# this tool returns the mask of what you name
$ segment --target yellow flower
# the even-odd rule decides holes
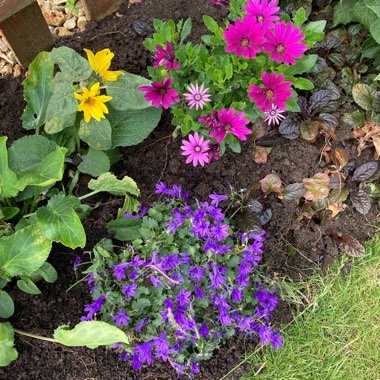
[[[109,48],[101,50],[94,55],[93,52],[87,49],[84,49],[87,55],[88,60],[93,70],[94,71],[101,76],[103,81],[116,81],[120,75],[124,75],[122,71],[108,71],[109,67],[110,67],[112,58],[114,57],[114,53],[112,53]]]
[[[87,123],[90,121],[91,117],[98,121],[103,118],[105,118],[104,114],[110,113],[104,103],[109,101],[113,98],[111,96],[103,95],[99,95],[100,93],[99,87],[101,83],[97,82],[92,86],[90,90],[84,86],[82,89],[82,94],[74,93],[75,98],[82,102],[78,105],[78,111],[84,111],[84,118]]]

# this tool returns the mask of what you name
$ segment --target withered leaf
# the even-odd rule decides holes
[[[260,182],[261,189],[265,194],[266,195],[270,194],[272,192],[280,192],[282,185],[282,183],[280,177],[276,174],[272,173],[272,174],[265,175],[267,176],[258,182]]]
[[[303,179],[303,184],[307,190],[304,195],[304,198],[309,201],[325,199],[329,194],[330,188],[330,179],[327,173],[319,173],[311,178],[307,178]]]
[[[268,156],[270,150],[268,148],[260,146],[255,146],[254,151],[254,161],[258,164],[264,164],[267,162]]]
[[[371,120],[367,120],[362,128],[352,130],[353,136],[358,140],[359,144],[357,148],[358,156],[360,156],[363,150],[367,148],[372,141],[374,143],[376,151],[375,159],[378,159],[378,150],[375,143],[376,139],[380,139],[380,127]]]
[[[349,155],[347,151],[345,149],[341,148],[336,148],[334,152],[334,155],[337,161],[337,169],[340,170],[345,166],[347,165],[349,159]]]

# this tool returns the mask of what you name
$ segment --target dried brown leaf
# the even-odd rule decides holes
[[[268,174],[266,177],[259,181],[260,183],[261,189],[265,194],[266,195],[270,194],[272,192],[280,192],[282,187],[282,183],[280,178],[277,174],[271,173],[273,174]]]
[[[319,173],[311,178],[307,178],[303,179],[303,184],[307,190],[304,195],[304,198],[309,201],[325,199],[329,195],[330,187],[330,179],[327,173]]]
[[[353,130],[353,136],[357,139],[359,143],[357,148],[358,156],[360,156],[363,150],[367,148],[372,141],[374,143],[376,151],[375,155],[375,159],[378,159],[378,149],[375,144],[374,137],[377,144],[380,137],[380,127],[371,120],[367,120],[362,128]]]

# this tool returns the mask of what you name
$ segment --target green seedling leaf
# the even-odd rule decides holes
[[[353,86],[352,91],[352,95],[354,99],[354,100],[359,106],[368,111],[372,110],[373,108],[373,100],[376,93],[376,91],[371,88],[371,87],[367,85],[362,83],[358,83]]]
[[[314,89],[314,84],[310,81],[304,78],[294,78],[294,77],[291,79],[293,87],[298,89],[305,90],[310,90]]]
[[[78,103],[74,96],[74,89],[71,83],[65,82],[58,82],[54,87],[54,92],[53,92],[47,108],[46,115],[45,132],[49,134],[57,133],[66,128],[75,125]]]
[[[112,129],[110,123],[107,119],[102,119],[99,121],[94,120],[96,119],[91,118],[91,119],[87,124],[83,118],[81,121],[79,131],[78,133],[80,138],[85,142],[92,148],[99,150],[107,150],[111,149],[112,145]]]
[[[371,176],[377,172],[378,168],[378,163],[375,161],[371,161],[373,162],[368,162],[358,167],[354,172],[352,178],[353,181],[361,182],[366,180],[370,178]]]
[[[24,98],[27,103],[27,105],[22,116],[23,127],[28,130],[32,129],[36,129],[42,126],[45,121],[46,111],[48,104],[51,95],[49,91],[53,78],[54,72],[54,64],[51,57],[51,54],[47,52],[40,52],[29,67],[29,73],[23,83],[24,89]]]
[[[307,15],[305,9],[301,7],[301,8],[298,9],[293,19],[294,25],[298,27],[302,26],[307,19]]]
[[[80,172],[88,174],[94,177],[97,177],[102,174],[109,171],[110,167],[110,160],[108,156],[105,152],[91,148],[90,147],[86,155],[82,156],[82,161],[79,165],[78,168]]]
[[[211,17],[206,15],[203,16],[203,21],[208,30],[209,30],[215,34],[217,34],[218,30],[219,30],[219,26],[217,22]]]
[[[322,200],[328,197],[330,189],[330,180],[329,176],[325,173],[319,173],[311,178],[306,178],[302,181],[304,186],[307,190],[304,195],[304,198],[309,201]]]
[[[8,318],[12,316],[14,312],[14,303],[12,299],[8,293],[6,291],[0,290],[0,318]]]
[[[57,272],[53,266],[50,263],[46,262],[36,271],[36,274],[42,277],[45,281],[49,283],[53,283],[57,280],[58,276]]]
[[[26,277],[22,277],[21,279],[17,281],[17,285],[19,289],[26,293],[30,294],[35,295],[41,294],[41,292],[37,286],[36,286],[32,280]]]
[[[51,250],[52,242],[44,236],[39,228],[35,225],[31,225],[15,232],[14,234],[8,237],[4,237],[0,239],[0,267],[8,276],[16,276],[23,272],[27,273],[31,273],[37,270],[46,260]]]
[[[18,194],[17,181],[17,177],[16,173],[9,168],[8,163],[8,153],[6,145],[7,137],[3,136],[0,139],[0,197],[5,198],[10,198],[14,197]]]
[[[148,86],[152,83],[149,80],[140,76],[132,74],[126,72],[116,81],[107,83],[107,95],[112,96],[113,99],[108,103],[116,109],[124,111],[127,110],[139,110],[151,107],[151,103],[146,101],[144,97],[144,93],[137,88],[144,85]]]
[[[266,195],[270,194],[272,192],[280,192],[280,191],[282,187],[282,183],[280,177],[276,174],[267,174],[265,178],[259,181],[261,189],[264,193]]]
[[[122,241],[131,241],[137,239],[141,237],[141,235],[139,231],[142,223],[142,219],[135,219],[122,217],[112,221],[107,224],[108,229],[115,234],[115,238]]]
[[[85,346],[92,349],[102,346],[109,346],[119,342],[129,344],[129,339],[123,331],[116,327],[104,322],[96,321],[85,321],[79,323],[71,330],[69,330],[69,326],[64,325],[57,328],[54,333],[54,337],[60,344],[72,347]]]
[[[191,18],[187,18],[185,22],[181,31],[180,38],[180,44],[183,44],[184,40],[190,35],[192,28],[192,22]]]
[[[51,240],[62,244],[73,249],[79,247],[83,248],[86,242],[86,237],[85,232],[79,217],[73,209],[80,206],[80,202],[75,196],[66,196],[62,193],[61,193],[54,196],[49,200],[48,205],[37,210],[37,215],[38,225],[45,237]]]
[[[13,361],[17,359],[18,355],[17,351],[14,347],[14,331],[12,325],[8,322],[4,323],[0,323],[0,368],[9,365]]]
[[[139,144],[153,131],[158,124],[161,118],[162,109],[160,108],[150,107],[143,110],[121,111],[114,110],[110,108],[110,112],[109,119],[112,126],[112,147],[123,146],[130,146]]]
[[[54,63],[58,65],[62,75],[61,74],[62,79],[72,82],[78,82],[85,79],[89,78],[92,72],[92,69],[88,61],[72,49],[65,46],[63,46],[58,48],[54,48],[51,52],[51,56]]]
[[[98,179],[94,180],[94,179],[90,180],[88,185],[89,189],[99,192],[107,192],[111,194],[116,195],[122,196],[128,193],[139,197],[140,192],[134,180],[126,175],[122,180],[117,179],[115,175],[109,172],[101,175]]]

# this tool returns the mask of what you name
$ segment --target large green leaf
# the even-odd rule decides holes
[[[352,95],[354,99],[355,103],[356,103],[361,107],[366,110],[369,111],[373,109],[373,100],[376,93],[377,92],[368,85],[362,83],[358,83],[353,86],[352,91]]]
[[[0,197],[5,198],[9,198],[14,197],[18,194],[17,181],[17,177],[15,173],[9,168],[8,163],[8,153],[6,145],[7,137],[3,136],[0,139]]]
[[[9,365],[13,361],[17,359],[18,355],[17,351],[14,347],[14,331],[12,325],[8,322],[4,323],[0,323],[0,368]]]
[[[160,120],[162,111],[161,108],[150,107],[143,110],[127,111],[118,111],[114,110],[110,111],[109,119],[112,126],[112,143],[113,147],[120,146],[130,146],[138,144],[144,140],[154,129],[158,124]]]
[[[138,89],[139,86],[146,85],[148,86],[152,83],[149,80],[140,76],[132,74],[126,72],[116,81],[107,83],[107,94],[114,98],[109,102],[113,107],[119,110],[135,110],[147,108],[151,106],[151,103],[146,101],[144,97],[144,93]]]
[[[107,150],[111,149],[112,145],[112,129],[110,123],[107,119],[102,119],[98,122],[92,118],[87,124],[84,119],[82,119],[79,130],[79,135],[81,139],[85,142],[91,147],[98,150]]]
[[[318,58],[318,54],[309,54],[311,55],[306,55],[302,58],[300,59],[296,59],[296,63],[294,65],[288,66],[284,66],[283,73],[288,76],[292,76],[309,72],[312,70]]]
[[[49,102],[46,113],[46,118],[45,129],[46,133],[56,133],[67,127],[70,127],[74,125],[76,116],[78,103],[74,96],[74,90],[72,85],[67,82],[58,82],[54,87],[54,91]]]
[[[99,192],[107,192],[111,194],[116,195],[122,196],[128,193],[139,197],[140,192],[135,181],[131,177],[126,176],[121,180],[117,179],[117,177],[113,174],[108,172],[101,175],[98,179],[94,180],[94,179],[90,180],[88,184],[89,189]]]
[[[106,172],[110,169],[110,161],[109,157],[105,152],[98,150],[94,149],[90,147],[86,155],[82,156],[82,161],[78,167],[79,171],[83,173],[89,174],[94,177],[97,177],[102,174]]]
[[[0,318],[8,318],[13,315],[14,311],[14,304],[12,299],[8,293],[6,291],[0,290]]]
[[[64,325],[57,328],[54,333],[54,338],[62,345],[74,347],[81,346],[85,346],[93,349],[103,345],[109,346],[119,342],[129,344],[129,337],[120,329],[107,323],[99,321],[85,321],[79,323],[71,330],[69,330],[69,326]]]
[[[30,273],[36,271],[46,260],[51,250],[52,242],[44,236],[39,228],[35,225],[31,225],[20,230],[8,237],[2,237],[0,240],[0,267],[8,276],[16,276],[23,272]]]
[[[92,69],[88,61],[72,49],[65,46],[63,46],[58,48],[54,48],[51,53],[53,62],[59,66],[63,78],[69,81],[74,82],[80,81],[89,78],[92,72]]]
[[[26,100],[27,104],[22,117],[23,127],[26,129],[36,129],[43,125],[45,121],[46,110],[50,96],[49,90],[54,74],[54,64],[51,57],[51,54],[47,52],[40,52],[29,67],[29,73],[23,84],[24,88],[24,99]]]
[[[73,249],[79,247],[83,248],[86,242],[86,236],[80,219],[74,209],[75,208],[80,206],[80,202],[75,196],[66,196],[62,193],[61,193],[54,196],[49,200],[48,205],[37,210],[37,215],[38,225],[46,238],[60,243]]]
[[[141,235],[139,231],[142,223],[142,219],[137,219],[121,217],[121,218],[110,221],[107,225],[108,229],[115,234],[115,238],[122,241],[131,241],[137,239],[141,237]]]

